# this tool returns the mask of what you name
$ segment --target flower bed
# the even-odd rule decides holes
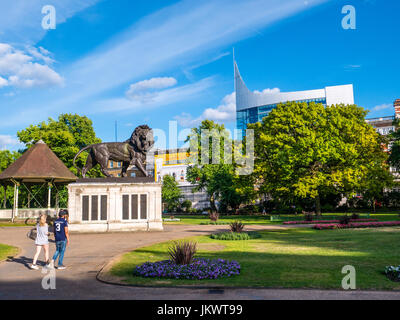
[[[223,277],[228,277],[240,274],[240,267],[239,262],[220,259],[214,260],[200,258],[194,259],[192,263],[185,265],[178,265],[170,260],[159,261],[154,263],[148,262],[138,266],[134,269],[133,274],[137,276],[155,278],[184,279],[194,279],[198,280],[207,279],[215,279]]]
[[[314,229],[321,230],[326,229],[347,228],[370,228],[377,227],[396,226],[400,226],[400,221],[384,221],[382,222],[372,222],[358,223],[340,224],[317,224],[313,226]]]
[[[233,241],[242,240],[248,240],[252,239],[261,238],[260,234],[254,231],[250,231],[248,232],[240,232],[242,233],[234,232],[227,232],[217,233],[209,236],[213,239],[222,240],[229,240]]]
[[[338,223],[341,221],[339,220],[320,220],[308,221],[302,220],[304,221],[287,221],[282,223],[287,225],[298,224],[309,224],[326,223]],[[350,222],[373,222],[378,221],[378,219],[351,219]]]

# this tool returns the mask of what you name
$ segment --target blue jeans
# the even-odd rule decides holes
[[[63,241],[56,241],[56,251],[53,257],[53,259],[55,262],[57,258],[59,255],[58,266],[63,265],[63,260],[66,247],[67,241],[65,240]]]

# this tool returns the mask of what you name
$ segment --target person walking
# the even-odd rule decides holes
[[[29,267],[32,269],[38,270],[39,268],[36,263],[39,256],[42,248],[44,249],[46,266],[47,265],[49,264],[49,244],[48,237],[50,234],[48,230],[48,225],[46,221],[47,220],[47,216],[48,215],[44,214],[39,217],[39,220],[36,226],[36,233],[37,233],[35,241],[36,248],[36,252],[34,256],[32,265]]]
[[[56,251],[49,266],[50,268],[54,268],[55,263],[58,257],[58,264],[57,269],[61,270],[67,268],[63,264],[64,255],[66,247],[69,243],[68,222],[67,223],[68,211],[64,209],[59,211],[59,217],[54,223],[54,231],[56,246]]]

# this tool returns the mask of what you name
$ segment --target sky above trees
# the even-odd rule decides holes
[[[125,140],[137,125],[145,123],[168,132],[168,121],[177,121],[180,128],[197,126],[204,119],[217,120],[231,130],[235,125],[235,98],[233,94],[233,48],[242,75],[250,90],[262,91],[268,89],[291,91],[321,88],[326,86],[354,83],[355,103],[370,110],[369,117],[393,114],[392,104],[400,92],[398,77],[400,67],[398,34],[400,30],[397,20],[400,4],[396,1],[355,0],[350,3],[356,8],[356,30],[343,30],[341,23],[343,18],[342,7],[348,3],[344,1],[320,0],[179,1],[81,0],[55,0],[51,2],[56,9],[57,24],[55,30],[43,30],[41,23],[43,18],[42,7],[48,3],[42,0],[17,0],[0,3],[0,105],[3,111],[0,120],[0,148],[19,149],[17,131],[51,117],[56,118],[62,113],[77,113],[91,117],[96,132],[103,141],[114,141],[114,124],[118,122],[118,140]]]

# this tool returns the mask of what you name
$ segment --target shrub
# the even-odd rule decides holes
[[[283,222],[284,225],[288,225],[305,224],[313,224],[332,223],[340,223],[340,220],[336,220],[338,219],[334,220],[316,220],[309,222],[311,221],[303,221],[299,220],[291,221],[287,221]],[[354,219],[356,220],[351,219],[350,222],[375,222],[379,220],[377,219]]]
[[[217,212],[210,212],[209,215],[210,220],[215,222],[216,221],[219,219],[219,213]]]
[[[152,263],[148,262],[138,266],[134,269],[133,274],[136,276],[156,278],[185,279],[194,279],[198,280],[207,279],[215,279],[223,277],[229,277],[240,274],[240,264],[235,261],[231,261],[220,259],[214,260],[198,258],[200,259],[195,259],[190,264],[184,265],[179,265],[175,264],[170,260],[161,261]]]
[[[192,203],[191,201],[186,199],[187,200],[185,200],[181,203],[181,207],[183,211],[187,213],[191,211],[192,207]]]
[[[207,221],[205,222],[201,222],[200,225],[228,225],[229,223],[230,222],[222,221]]]
[[[230,223],[230,226],[231,232],[241,233],[242,232],[244,228],[244,224],[242,222],[238,221],[233,221],[235,222]]]
[[[322,230],[327,229],[331,229],[344,228],[342,229],[349,228],[362,228],[379,227],[400,226],[400,221],[382,221],[380,222],[372,222],[354,223],[350,223],[346,225],[345,224],[341,225],[342,224],[317,224],[312,227],[313,229]]]
[[[223,233],[219,233],[210,235],[211,239],[222,240],[228,240],[232,241],[245,240],[260,238],[261,236],[259,233],[255,232],[249,232],[245,233],[245,232],[240,233],[234,232],[221,232]]]
[[[358,220],[360,217],[360,215],[356,213],[354,213],[351,215],[351,219],[354,220]]]
[[[197,246],[196,242],[174,242],[174,244],[168,249],[168,253],[171,261],[178,265],[183,265],[190,264],[192,261],[195,254],[197,250]]]
[[[339,219],[339,223],[342,225],[346,225],[350,223],[351,218],[349,216],[345,215],[341,216]]]
[[[306,213],[304,216],[304,220],[307,221],[313,221],[313,215],[310,213]]]

